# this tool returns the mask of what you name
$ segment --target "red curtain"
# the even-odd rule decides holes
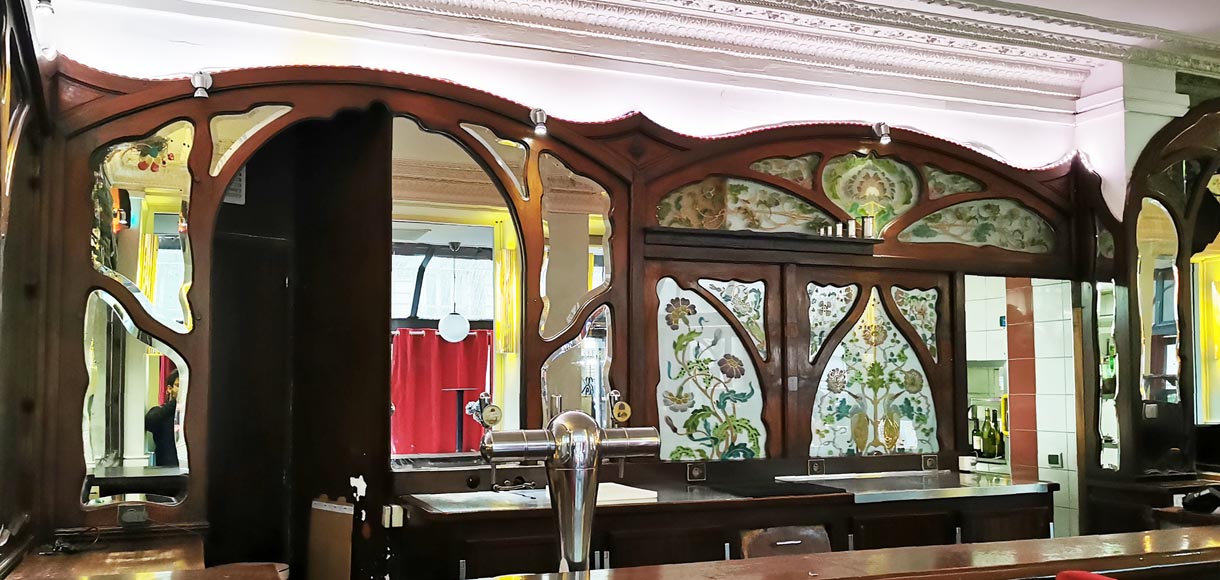
[[[488,330],[473,330],[466,339],[458,343],[445,342],[435,330],[399,329],[392,337],[391,400],[394,409],[391,420],[393,454],[445,453],[454,452],[456,447],[457,396],[465,402],[475,401],[482,392],[490,392],[491,348],[492,332]],[[477,450],[482,434],[482,427],[464,412],[460,417],[464,430],[461,446],[462,451]],[[470,389],[456,392],[452,389]]]
[[[176,366],[167,356],[161,355],[159,367],[159,405],[165,405],[167,396],[167,379],[170,374],[176,370]]]

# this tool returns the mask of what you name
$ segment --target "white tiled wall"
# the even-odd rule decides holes
[[[1005,279],[1000,277],[965,276],[965,296],[967,343],[967,360],[1003,361],[1007,359],[1008,342],[1006,329],[1001,324],[1001,318],[1007,314],[1007,304]]]
[[[1058,482],[1061,488],[1055,495],[1055,534],[1060,537],[1079,534],[1076,459],[1076,394],[1073,327],[1071,304],[1071,283],[1063,281],[1034,279],[1033,283],[1033,305],[1039,476],[1041,480]]]

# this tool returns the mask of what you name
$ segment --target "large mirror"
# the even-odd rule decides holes
[[[1114,280],[1097,281],[1094,297],[1097,321],[1097,344],[1099,360],[1099,412],[1098,426],[1100,441],[1100,461],[1102,468],[1117,471],[1120,466],[1120,433],[1117,406],[1119,387],[1119,365],[1118,344],[1115,338],[1115,316],[1116,308]]]
[[[588,178],[574,173],[558,157],[543,152],[539,162],[543,191],[541,200],[545,248],[541,273],[540,290],[544,305],[539,331],[544,339],[552,339],[572,324],[580,309],[608,286],[611,274],[610,249],[611,226],[609,217],[610,200],[605,188]]]
[[[1144,198],[1136,226],[1137,258],[1137,290],[1139,309],[1141,348],[1141,397],[1146,401],[1172,404],[1180,402],[1179,386],[1178,325],[1178,267],[1179,238],[1175,221],[1163,204],[1153,198]]]
[[[391,438],[392,464],[395,469],[411,469],[466,460],[477,461],[476,452],[483,432],[478,405],[494,404],[503,411],[495,429],[517,429],[520,425],[520,379],[521,243],[503,192],[467,151],[449,136],[425,129],[411,117],[397,117],[393,125],[393,183],[390,326],[392,350],[391,379]]]
[[[92,195],[94,211],[91,236],[93,264],[98,271],[123,283],[150,315],[174,331],[188,333],[193,326],[188,296],[191,280],[191,258],[186,216],[189,207],[192,178],[188,164],[194,137],[194,126],[188,121],[178,121],[165,126],[146,138],[112,145],[95,151],[92,164],[95,174]]]
[[[81,500],[88,507],[118,501],[146,500],[161,503],[175,503],[184,496],[189,465],[185,434],[183,429],[189,381],[189,370],[180,356],[161,342],[136,327],[127,312],[111,294],[95,289],[87,298],[83,342],[89,381],[84,400],[82,430],[86,477]]]
[[[1196,356],[1197,414],[1199,423],[1220,424],[1220,235],[1191,259],[1194,284],[1194,307],[1197,336],[1195,351]],[[1220,182],[1216,187],[1220,191]]]
[[[569,410],[581,410],[596,418],[604,425],[609,425],[610,394],[609,373],[612,354],[611,344],[612,336],[611,314],[608,306],[603,305],[593,312],[584,325],[580,334],[554,352],[542,366],[542,395],[545,409],[543,421],[548,421],[558,412]]]

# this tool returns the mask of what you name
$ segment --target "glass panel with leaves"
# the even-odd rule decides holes
[[[1019,202],[1007,199],[988,199],[963,202],[934,212],[914,222],[899,234],[898,239],[903,242],[914,243],[951,243],[980,247],[991,246],[1013,251],[1040,254],[1048,254],[1054,251],[1056,245],[1055,232],[1046,220]]]
[[[850,154],[837,157],[828,161],[822,172],[822,185],[828,198],[853,217],[873,216],[876,229],[880,233],[889,224],[912,208],[919,201],[919,180],[914,169],[906,163],[893,159],[877,157],[873,151],[866,155]]]
[[[735,281],[723,281],[708,279],[701,279],[697,282],[724,306],[744,329],[764,360],[767,356],[767,342],[765,324],[766,284],[762,281],[748,283]]]
[[[781,157],[774,157],[762,159],[750,165],[750,169],[789,181],[807,189],[813,189],[816,170],[822,158],[821,154],[811,153],[806,155],[793,158]]]
[[[931,164],[924,164],[923,169],[926,180],[929,199],[934,200],[953,195],[969,193],[976,193],[985,191],[986,187],[981,181],[967,174],[950,172]]]
[[[739,460],[765,457],[767,433],[762,420],[763,402],[758,373],[749,349],[725,319],[697,293],[680,287],[673,278],[660,279],[656,287],[659,304],[657,315],[659,382],[656,389],[658,415],[661,419],[661,458],[669,460]]]
[[[101,290],[94,290],[87,299],[84,322],[83,343],[89,381],[83,405],[82,431],[86,479],[82,500],[87,506],[140,499],[162,503],[176,503],[185,494],[188,465],[187,443],[183,427],[188,398],[189,370],[181,356],[163,343],[136,327],[129,314],[113,296]]]
[[[922,290],[892,287],[892,295],[901,313],[914,328],[934,361],[938,360],[937,338],[938,304],[939,292],[935,289]]]
[[[820,228],[835,223],[830,216],[805,200],[765,184],[735,177],[711,176],[699,182],[687,185],[666,194],[658,204],[657,213],[658,224],[663,227],[715,230],[817,234]]]
[[[590,300],[609,286],[612,273],[610,199],[604,187],[591,179],[574,172],[557,157],[544,152],[539,159],[540,176],[543,187],[541,201],[544,238],[544,251],[539,292],[544,304],[539,330],[543,338],[552,339],[572,324],[577,314]]]
[[[1137,267],[1136,289],[1139,300],[1139,309],[1141,348],[1141,395],[1143,400],[1170,403],[1180,403],[1178,377],[1180,364],[1178,354],[1178,274],[1179,238],[1175,220],[1164,206],[1157,200],[1145,197],[1136,223]]]
[[[124,284],[147,312],[164,325],[178,332],[189,332],[193,326],[188,294],[191,283],[192,266],[186,216],[189,208],[192,179],[188,163],[194,138],[194,126],[188,121],[178,121],[165,126],[146,138],[116,144],[97,150],[92,157],[95,178],[91,195],[94,209],[91,238],[93,264],[98,271]]]
[[[830,333],[838,326],[855,304],[859,286],[855,285],[839,286],[808,283],[807,290],[810,306],[809,312],[810,336],[809,362],[814,362],[816,357],[826,342]]]

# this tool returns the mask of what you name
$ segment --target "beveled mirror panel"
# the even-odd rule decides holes
[[[1136,223],[1137,265],[1137,290],[1139,309],[1141,348],[1141,395],[1143,400],[1170,403],[1180,403],[1178,376],[1179,372],[1178,341],[1178,266],[1179,238],[1176,222],[1161,202],[1145,197]]]
[[[1100,447],[1100,464],[1103,469],[1118,471],[1120,464],[1120,432],[1118,420],[1117,404],[1119,391],[1119,364],[1118,345],[1115,339],[1115,316],[1116,308],[1114,280],[1098,281],[1095,290],[1095,300],[1097,320],[1097,342],[1099,357],[1099,415],[1098,424]]]
[[[491,153],[502,170],[510,176],[523,200],[529,200],[533,192],[529,192],[525,172],[526,161],[529,155],[529,150],[525,143],[518,140],[502,137],[489,128],[480,125],[464,124],[460,126],[478,141],[487,151]]]
[[[609,373],[612,356],[613,328],[609,306],[603,305],[595,310],[585,323],[579,335],[556,350],[542,365],[542,398],[544,405],[544,423],[548,422],[558,412],[569,410],[581,410],[591,415],[604,425],[609,426],[609,393],[612,388],[609,382]]]
[[[538,331],[544,339],[552,339],[571,325],[580,309],[609,286],[611,275],[611,240],[610,199],[603,186],[584,176],[575,173],[557,157],[549,153],[540,155],[540,175],[543,186],[541,201],[544,239],[544,252],[540,284],[540,292],[544,306]]]
[[[210,119],[210,128],[213,144],[213,151],[209,174],[214,177],[220,173],[231,158],[249,138],[268,125],[291,111],[292,107],[285,105],[265,105],[253,108],[243,113],[238,114],[216,115]]]
[[[412,469],[452,463],[456,452],[472,462],[484,429],[478,407],[481,400],[503,410],[495,429],[519,429],[520,405],[521,246],[507,202],[499,187],[466,149],[448,135],[428,130],[412,118],[401,116],[393,119],[391,257],[390,315],[391,365],[391,453],[393,469]]]
[[[145,310],[159,322],[179,333],[189,332],[194,327],[187,295],[191,284],[192,266],[186,218],[189,206],[192,180],[188,164],[194,137],[194,127],[189,121],[178,121],[165,126],[146,138],[116,144],[96,151],[93,157],[95,179],[91,196],[94,209],[91,237],[93,264],[98,271],[124,284]]]
[[[129,494],[160,503],[174,503],[185,495],[188,466],[187,443],[183,429],[189,384],[189,370],[179,354],[135,326],[128,313],[113,296],[101,290],[94,290],[87,299],[83,343],[89,382],[84,398],[82,432],[86,478],[81,499],[87,506],[129,500]]]

